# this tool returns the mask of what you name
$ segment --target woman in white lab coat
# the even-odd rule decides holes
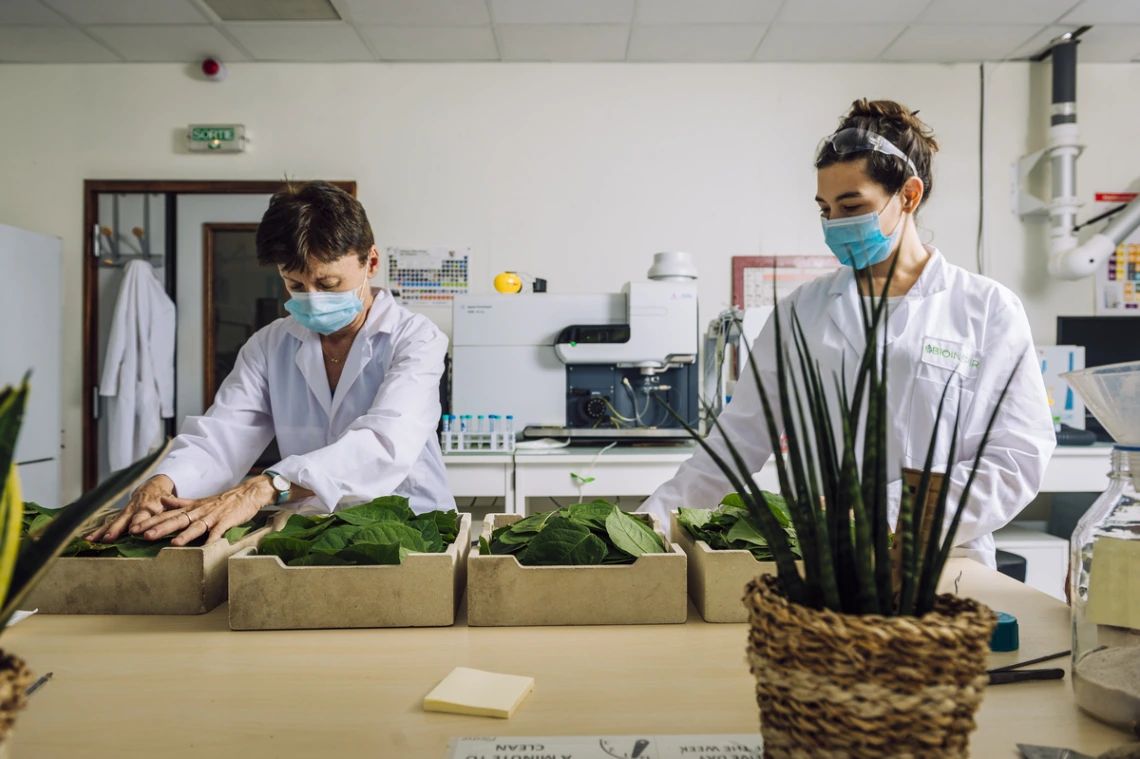
[[[823,142],[816,159],[818,196],[825,241],[843,265],[837,272],[805,284],[778,304],[786,326],[793,305],[825,377],[845,373],[850,387],[866,346],[859,299],[867,297],[864,270],[869,268],[876,296],[882,295],[891,263],[898,262],[887,293],[889,318],[884,339],[888,352],[888,460],[900,477],[889,487],[891,521],[897,520],[902,467],[923,468],[942,391],[952,376],[935,455],[936,471],[948,472],[952,481],[950,513],[965,484],[987,422],[1007,377],[1017,372],[991,434],[956,539],[964,554],[994,567],[993,531],[1010,522],[1036,495],[1055,444],[1051,414],[1028,323],[1019,299],[1004,286],[951,264],[937,249],[921,243],[914,218],[933,188],[932,161],[937,146],[928,127],[909,110],[892,101],[856,101],[836,132]],[[700,450],[641,507],[664,518],[677,507],[715,508],[732,488],[708,455]],[[732,400],[720,417],[723,428],[753,470],[758,472],[773,451],[752,372],[745,370]],[[762,382],[771,394],[776,387],[774,320],[770,319],[753,347]],[[955,460],[948,461],[954,411],[961,406],[962,421]],[[715,431],[708,438],[715,450],[727,457],[723,437]],[[834,414],[838,409],[833,383],[825,382]]]
[[[188,417],[154,476],[138,489],[119,518],[88,536],[88,540],[115,540],[127,531],[153,540],[178,532],[173,544],[180,546],[203,535],[215,541],[228,529],[249,520],[265,505],[302,502],[327,511],[394,493],[408,497],[413,510],[454,509],[435,432],[440,413],[439,386],[448,340],[430,321],[399,306],[387,292],[368,285],[379,269],[380,259],[364,208],[351,195],[325,182],[312,182],[274,195],[257,231],[257,252],[261,264],[276,265],[291,295],[285,307],[292,314],[261,329],[241,348],[235,367],[219,389],[213,406],[201,417]],[[284,459],[261,475],[246,479],[247,472],[275,436]]]

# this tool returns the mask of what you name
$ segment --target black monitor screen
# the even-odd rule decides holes
[[[1079,317],[1059,316],[1057,320],[1057,345],[1085,346],[1085,368],[1140,360],[1140,317]],[[1086,428],[1095,432],[1105,441],[1111,440],[1100,424],[1091,413],[1086,410]]]
[[[1085,346],[1085,368],[1140,360],[1140,317],[1092,317],[1058,316],[1057,321],[1057,345]]]

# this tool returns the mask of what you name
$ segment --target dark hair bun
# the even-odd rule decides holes
[[[870,100],[863,98],[853,102],[849,111],[840,121],[838,131],[851,128],[861,129],[878,134],[887,139],[909,157],[924,185],[923,203],[933,192],[932,164],[934,155],[939,148],[932,129],[918,117],[918,113],[894,101],[886,100]],[[816,168],[820,169],[835,163],[866,159],[868,176],[881,184],[892,194],[899,192],[905,182],[913,173],[906,162],[896,157],[877,152],[839,155],[826,141],[816,159]]]

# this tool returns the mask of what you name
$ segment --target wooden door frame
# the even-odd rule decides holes
[[[81,311],[83,347],[83,420],[82,443],[82,476],[84,492],[96,486],[98,479],[98,420],[94,417],[99,376],[98,357],[98,263],[92,231],[98,223],[98,196],[103,193],[136,193],[178,195],[209,194],[272,194],[282,189],[285,183],[281,180],[89,180],[83,183],[84,204],[82,237],[84,254],[83,275],[83,302]],[[356,181],[333,181],[332,184],[356,196]],[[175,265],[174,259],[168,257],[167,265]],[[167,219],[167,224],[176,224],[176,220]]]
[[[213,315],[215,305],[213,284],[214,278],[215,232],[244,232],[255,231],[259,225],[255,223],[227,222],[203,224],[202,252],[203,256],[203,409],[208,408],[212,405],[216,392],[216,334]]]

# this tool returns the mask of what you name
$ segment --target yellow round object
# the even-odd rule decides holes
[[[511,272],[504,272],[496,276],[494,280],[494,286],[497,291],[501,293],[517,293],[521,291],[522,287],[522,281],[517,275]]]

